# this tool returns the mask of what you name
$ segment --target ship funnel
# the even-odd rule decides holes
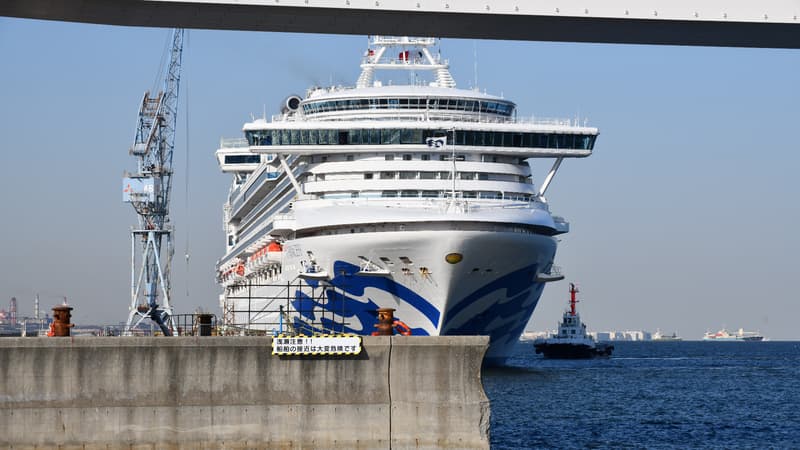
[[[281,106],[281,112],[284,114],[297,111],[299,107],[302,100],[299,96],[295,95],[291,95],[285,99]]]

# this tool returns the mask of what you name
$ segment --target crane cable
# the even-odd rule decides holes
[[[189,126],[189,84],[187,74],[188,71],[184,68],[185,110],[185,203],[185,218],[186,222],[185,241],[185,256],[184,254],[186,274],[185,275],[185,295],[188,300],[189,296],[189,291],[190,255],[189,251],[190,245],[190,228],[191,220],[189,216],[190,209],[189,206],[190,155]],[[185,45],[187,55],[189,52],[190,35],[187,29],[186,34]]]
[[[171,41],[172,33],[171,31],[166,35],[166,39],[164,44],[163,49],[158,68],[150,92],[156,93],[163,82],[163,78],[168,57],[170,53],[171,49]]]

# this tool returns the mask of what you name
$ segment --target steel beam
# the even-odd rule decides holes
[[[800,0],[764,0],[757,2],[732,2],[725,0],[605,0],[602,4],[587,0],[279,0],[3,0],[0,4],[0,16],[134,26],[352,34],[411,35],[466,38],[583,42],[789,48],[800,48]]]

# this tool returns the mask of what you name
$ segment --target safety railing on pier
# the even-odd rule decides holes
[[[346,309],[346,293],[343,287],[330,285],[323,282],[310,284],[299,279],[293,282],[274,284],[249,283],[241,285],[233,294],[227,296],[227,302],[224,308],[224,321],[219,327],[219,333],[223,335],[273,335],[277,334],[292,335],[334,334],[346,332],[351,324],[347,319],[351,312]]]

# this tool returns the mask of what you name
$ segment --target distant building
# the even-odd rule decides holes
[[[653,333],[643,330],[633,330],[617,331],[606,331],[588,332],[587,334],[598,341],[649,341],[653,340]],[[528,331],[523,334],[521,340],[532,340],[541,337],[546,337],[550,334],[554,333],[554,331]]]
[[[609,332],[605,331],[607,332],[602,332],[588,333],[598,341],[609,341],[613,339],[613,332]]]

